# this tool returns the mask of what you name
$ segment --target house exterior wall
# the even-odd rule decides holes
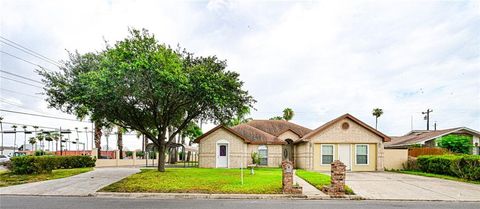
[[[281,166],[282,156],[282,145],[266,145],[267,147],[267,167],[277,167]],[[251,157],[251,153],[256,152],[258,153],[258,148],[260,145],[247,144],[247,148],[248,146],[247,152],[248,158],[247,163],[249,164],[253,164]]]
[[[243,165],[246,165],[247,161],[250,157],[249,154],[247,157],[247,144],[240,138],[223,129],[218,129],[201,140],[199,144],[199,167],[206,168],[216,168],[216,162],[217,142],[220,140],[224,140],[228,142],[228,149],[227,153],[228,159],[228,168],[237,168],[241,167],[243,161]]]
[[[346,118],[333,124],[324,130],[310,137],[311,138],[310,143],[312,143],[314,148],[313,151],[313,165],[310,169],[322,171],[330,171],[330,165],[321,165],[321,144],[330,144],[334,145],[334,159],[338,159],[338,144],[351,144],[351,171],[368,171],[383,170],[384,146],[382,137],[379,136],[373,133],[369,130],[359,125],[355,122]],[[355,165],[355,144],[369,144],[369,161],[368,165]],[[342,123],[348,123],[349,125],[348,129],[342,129]]]
[[[305,142],[303,143],[296,144],[294,149],[295,149],[294,153],[295,165],[297,168],[311,170],[311,158],[313,157],[313,153],[311,150],[311,143]]]
[[[408,149],[385,149],[384,152],[385,156],[384,157],[384,165],[385,169],[403,169],[403,164],[407,162],[408,158]]]

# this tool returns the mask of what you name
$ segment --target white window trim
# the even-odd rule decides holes
[[[355,165],[362,166],[368,166],[370,161],[369,156],[370,153],[369,148],[369,144],[357,144],[355,146]],[[367,148],[366,152],[367,151],[366,155],[367,157],[367,163],[365,164],[360,164],[357,162],[358,158],[357,159],[358,147],[361,146],[362,146],[365,145]]]
[[[320,151],[320,165],[330,165],[330,163],[328,164],[323,164],[323,147],[326,146],[332,146],[332,162],[336,160],[335,157],[335,148],[334,144],[321,144]]]
[[[268,146],[266,145],[259,145],[257,149],[258,155],[260,152],[260,150],[266,150],[266,154],[267,164],[265,165],[260,165],[263,166],[268,166],[268,160],[269,162],[268,154],[269,150],[268,152]],[[264,149],[261,149],[259,148],[264,147]]]
[[[230,168],[230,145],[229,141],[223,139],[216,141],[215,154],[215,167],[218,168],[219,168],[218,162],[219,150],[219,146],[222,145],[227,145],[227,167],[225,168]]]

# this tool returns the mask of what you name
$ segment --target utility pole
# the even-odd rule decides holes
[[[429,130],[429,118],[430,120],[429,115],[430,113],[434,111],[430,109],[426,109],[428,110],[426,112],[422,112],[422,114],[426,115],[424,116],[424,120],[427,120],[427,130]]]
[[[437,128],[437,121],[434,121],[434,129],[436,132]]]

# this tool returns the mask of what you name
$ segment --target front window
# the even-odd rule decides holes
[[[369,164],[368,163],[368,145],[356,145],[356,164],[365,165]]]
[[[321,148],[322,159],[321,160],[322,164],[329,164],[333,162],[333,157],[334,149],[333,145],[322,145]]]
[[[267,146],[263,145],[262,145],[258,147],[259,159],[259,165],[268,165],[268,150]]]

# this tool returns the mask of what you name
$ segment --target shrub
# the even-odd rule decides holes
[[[34,156],[42,156],[46,154],[46,152],[42,150],[37,150],[34,152]]]
[[[474,155],[452,155],[430,156],[421,156],[417,158],[417,165],[419,170],[424,172],[431,173],[447,175],[453,176],[470,180],[480,180],[480,156]]]
[[[402,164],[403,169],[406,170],[419,170],[419,168],[417,162],[417,158],[413,157],[410,157],[409,155],[407,162]]]
[[[133,152],[131,151],[126,151],[126,157],[132,157],[133,156]]]
[[[53,169],[68,168],[95,167],[95,159],[89,156],[55,156],[47,155],[45,156],[27,156],[15,157],[11,158],[11,164],[10,169],[13,173],[18,174],[33,174],[50,173]]]
[[[441,137],[438,141],[438,146],[449,150],[456,153],[466,154],[470,154],[473,146],[472,141],[472,136],[451,134],[446,136]]]

